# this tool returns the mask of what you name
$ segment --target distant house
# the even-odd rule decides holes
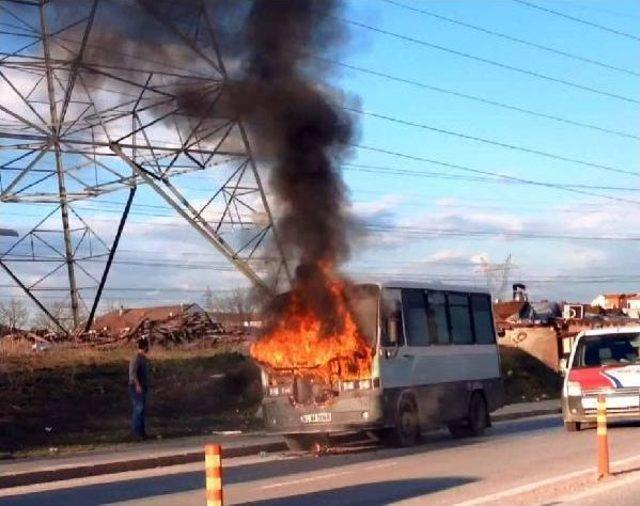
[[[531,310],[530,319],[535,322],[544,323],[548,323],[555,318],[561,317],[562,313],[562,309],[558,303],[545,300],[538,302],[531,302]]]
[[[215,322],[220,324],[226,332],[248,332],[254,329],[262,328],[263,322],[263,318],[261,314],[255,313],[222,312],[221,312],[209,312],[210,318]]]
[[[91,329],[99,331],[126,332],[136,330],[144,321],[152,325],[173,320],[178,320],[195,315],[200,316],[209,320],[208,313],[196,303],[175,305],[137,308],[122,308],[107,313],[95,318]]]
[[[624,310],[625,314],[631,318],[635,318],[636,319],[640,318],[640,295],[633,295],[635,296],[628,297],[626,301],[626,306]]]
[[[603,309],[610,310],[620,310],[627,307],[626,302],[628,298],[633,297],[638,294],[611,294],[600,294],[591,302],[591,306],[599,307]]]
[[[561,316],[561,308],[558,303],[546,301],[534,302],[526,300],[515,300],[506,302],[499,302],[494,304],[494,315],[497,323],[526,323],[547,324],[554,319]]]
[[[524,319],[530,319],[531,310],[532,308],[530,303],[525,300],[514,300],[512,301],[494,303],[494,315],[497,323],[515,323]]]

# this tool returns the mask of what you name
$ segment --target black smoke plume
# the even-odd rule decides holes
[[[203,0],[139,0],[130,4],[125,12],[118,2],[107,3],[110,7],[103,7],[91,38],[94,45],[113,48],[113,52],[87,50],[87,60],[110,64],[123,64],[119,55],[146,52],[173,64],[187,65],[184,54],[175,51],[175,40],[166,29],[168,25],[185,27],[205,9],[218,37],[217,43],[224,59],[231,62],[224,98],[212,108],[210,95],[194,88],[177,87],[174,92],[186,115],[198,117],[206,111],[217,116],[239,117],[247,128],[260,164],[269,168],[269,184],[279,204],[277,230],[288,258],[298,265],[297,278],[309,293],[310,304],[315,310],[326,314],[332,307],[320,267],[334,266],[348,257],[351,225],[347,211],[346,191],[340,171],[340,164],[348,154],[348,146],[354,135],[352,120],[339,106],[345,97],[329,87],[327,71],[305,55],[333,53],[348,39],[343,26],[336,18],[343,7],[339,0]],[[68,0],[60,0],[60,5],[73,10],[77,4]]]

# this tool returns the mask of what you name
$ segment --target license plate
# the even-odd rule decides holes
[[[640,408],[640,396],[624,395],[626,396],[607,396],[605,399],[607,409],[623,409]],[[589,398],[582,398],[582,405],[584,409],[597,409],[597,400],[594,396]]]
[[[302,423],[326,423],[331,422],[331,413],[325,413],[313,413],[302,415],[301,418]]]

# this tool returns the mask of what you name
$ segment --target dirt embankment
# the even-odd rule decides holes
[[[500,346],[502,373],[508,403],[527,402],[559,397],[561,392],[562,376],[550,368],[543,362],[519,348],[507,347]]]
[[[69,445],[87,445],[125,441],[129,438],[130,400],[128,390],[128,359],[133,349],[86,352],[69,350],[62,352],[53,351],[30,356],[4,358],[0,371],[0,452],[30,452]],[[259,370],[251,360],[241,353],[211,350],[181,351],[151,350],[150,388],[147,419],[150,433],[164,437],[207,433],[213,430],[246,429],[256,424],[255,416],[261,397]]]

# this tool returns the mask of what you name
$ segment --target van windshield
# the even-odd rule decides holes
[[[580,339],[575,355],[573,367],[596,367],[608,365],[626,365],[634,363],[639,363],[640,333],[628,333],[620,334],[616,333],[593,336],[585,336]]]

